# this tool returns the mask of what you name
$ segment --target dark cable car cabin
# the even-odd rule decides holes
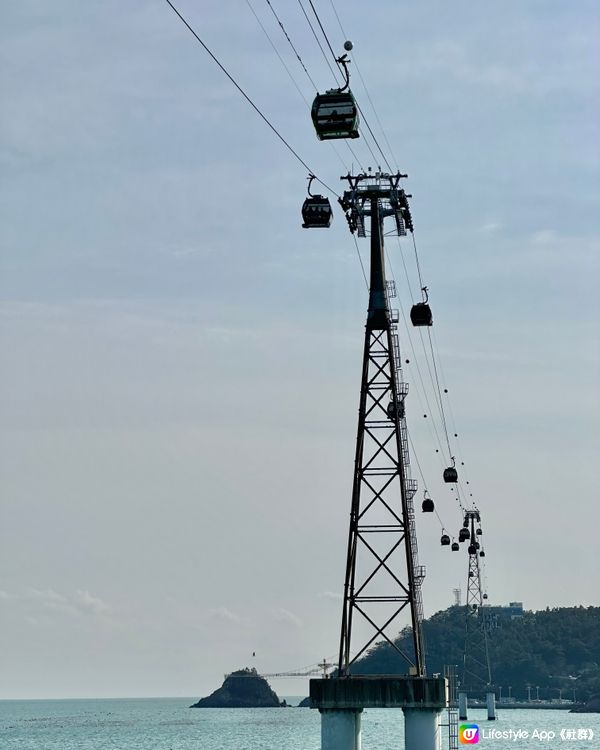
[[[312,105],[311,116],[319,140],[358,138],[359,134],[358,130],[359,120],[357,104],[350,90],[345,91],[341,89],[332,89],[323,94],[317,94]]]
[[[433,512],[434,510],[434,503],[432,499],[431,498],[425,497],[425,498],[422,503],[422,512]]]
[[[441,545],[444,546],[449,546],[450,544],[450,537],[446,534],[442,534],[441,539]]]
[[[470,538],[470,534],[468,529],[462,528],[459,531],[459,542],[463,542],[469,539]]]
[[[484,593],[483,595],[483,599],[486,600],[488,599],[488,597],[487,593]]]
[[[463,522],[463,526],[464,528],[468,528],[469,526],[469,522],[468,518],[465,518]]]
[[[479,536],[480,535],[482,535],[482,530],[479,526],[476,530],[476,534]]]
[[[459,551],[460,547],[459,548],[459,543],[455,541],[455,542],[452,543],[451,548],[452,551]]]
[[[387,406],[386,411],[387,415],[390,420],[394,420],[394,405],[393,401],[390,401]],[[402,419],[405,415],[405,410],[404,401],[402,400],[398,402],[397,414],[398,412],[398,418]]]
[[[479,556],[483,558],[484,556],[485,558],[485,554],[484,550],[481,550],[479,554]]]
[[[457,471],[455,467],[455,459],[453,455],[451,458],[452,462],[452,466],[449,467],[444,470],[443,475],[444,482],[449,483],[457,483],[458,479],[458,475]]]
[[[314,195],[306,198],[302,207],[303,228],[328,228],[331,224],[333,214],[330,202],[328,198],[321,195]]]
[[[475,545],[471,544],[470,546],[469,544],[468,551],[469,555],[475,555],[477,551]]]
[[[423,287],[422,290],[425,301],[414,304],[411,309],[410,314],[411,321],[414,327],[425,326],[432,326],[433,322],[431,309],[428,303],[427,287]]]
[[[444,470],[443,475],[444,482],[449,483],[456,483],[458,480],[458,475],[456,469],[453,467],[449,467]]]
[[[433,322],[431,308],[427,303],[419,302],[412,306],[410,313],[411,321],[414,327],[425,326],[432,326]]]
[[[358,128],[359,124],[358,107],[355,99],[349,88],[350,78],[348,68],[347,56],[345,54],[336,60],[343,66],[346,80],[342,88],[328,90],[323,94],[317,94],[314,100],[311,111],[311,117],[319,140],[354,138],[359,138]]]

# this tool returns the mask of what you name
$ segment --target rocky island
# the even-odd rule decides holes
[[[226,676],[222,686],[210,695],[201,699],[190,707],[195,708],[250,708],[273,707],[286,707],[288,703],[279,699],[266,680],[253,669],[246,668],[232,672]]]

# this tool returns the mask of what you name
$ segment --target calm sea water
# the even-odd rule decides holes
[[[0,701],[0,750],[320,750],[320,719],[317,711],[306,709],[188,709],[194,699],[154,699]],[[574,715],[565,711],[509,710],[499,713],[498,722],[486,722],[484,711],[471,711],[470,720],[479,723],[481,729],[516,730],[555,732],[555,737],[547,740],[530,738],[526,740],[481,739],[478,747],[499,750],[514,748],[592,748],[600,750],[600,714]],[[363,750],[400,750],[404,749],[402,712],[398,710],[368,710],[363,713]],[[594,740],[561,740],[559,734],[562,728],[594,730]]]

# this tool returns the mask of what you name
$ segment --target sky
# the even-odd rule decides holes
[[[339,209],[328,232],[300,228],[307,171],[251,108],[163,0],[91,3],[4,2],[1,14],[0,365],[0,698],[205,695],[220,685],[224,673],[248,665],[266,673],[294,670],[337,654],[367,292],[354,243]],[[598,456],[599,452],[599,52],[600,15],[595,0],[491,3],[382,0],[372,7],[352,0],[337,4],[343,35],[328,0],[314,3],[336,53],[350,37],[352,87],[388,160],[406,174],[420,261],[433,312],[435,338],[457,460],[482,515],[486,553],[485,584],[491,604],[522,601],[526,609],[600,604]],[[178,6],[200,36],[314,173],[338,193],[342,173],[377,164],[363,138],[333,147],[316,139],[307,107],[316,92],[265,2],[179,0]],[[420,339],[401,323],[398,332],[410,389],[406,415],[415,453],[445,529],[455,535],[462,521],[457,502],[440,476],[443,467],[421,381],[434,402]],[[426,617],[453,603],[452,588],[466,588],[467,556],[440,548],[437,518],[417,515],[420,561],[428,567],[422,593]],[[271,2],[319,91],[336,85],[298,4]],[[419,292],[411,243],[388,238],[388,276],[395,279],[404,316]],[[306,681],[272,681],[279,694],[307,694]],[[251,11],[257,14],[293,80]],[[366,264],[368,240],[358,240]]]

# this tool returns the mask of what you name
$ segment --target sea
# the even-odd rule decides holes
[[[0,700],[0,750],[320,750],[320,719],[318,711],[304,708],[238,709],[189,709],[190,704],[198,698],[44,700]],[[518,709],[503,711],[499,708],[497,722],[487,722],[485,710],[470,710],[469,723],[479,725],[479,738],[478,747],[499,750],[511,748],[592,748],[600,750],[600,714],[571,714],[567,711]],[[369,709],[362,713],[362,750],[400,750],[404,748],[402,711],[395,709]],[[289,703],[296,706],[300,697],[284,696]],[[442,749],[448,748],[447,732],[444,728]]]

